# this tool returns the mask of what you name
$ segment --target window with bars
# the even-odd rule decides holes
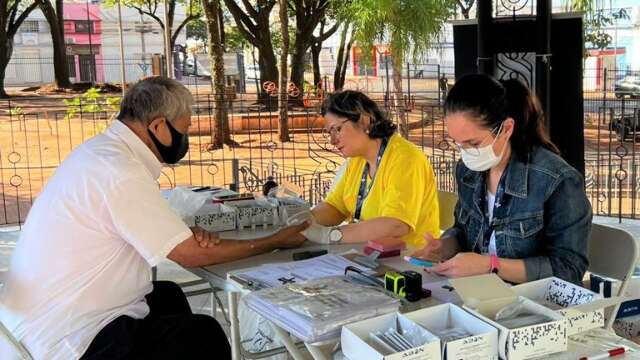
[[[20,27],[20,32],[31,33],[35,33],[39,32],[39,22],[36,20],[25,20]]]
[[[94,21],[82,20],[76,20],[74,21],[75,27],[75,32],[78,33],[95,33],[94,28]]]
[[[71,77],[75,78],[76,76],[76,68],[75,55],[67,55],[67,62],[69,73],[69,77]]]

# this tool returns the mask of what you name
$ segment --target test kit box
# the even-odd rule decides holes
[[[385,315],[353,323],[343,326],[341,333],[341,345],[343,354],[350,360],[358,360],[362,359],[373,360],[441,360],[439,339],[422,327],[401,314],[395,313],[391,313]],[[405,351],[395,352],[386,349],[374,340],[370,334],[385,331],[391,328],[395,330],[404,335],[408,331],[414,335],[412,343],[418,343],[422,344]]]
[[[475,317],[458,306],[453,304],[443,304],[404,314],[409,319],[421,326],[438,337],[444,330],[452,328],[458,328],[464,330],[470,336],[455,340],[447,341],[440,337],[442,360],[456,360],[460,359],[471,360],[498,360],[498,332],[496,328],[481,320]]]
[[[548,278],[521,284],[511,288],[517,294],[532,300],[561,314],[567,319],[567,336],[573,335],[596,328],[603,327],[605,323],[604,308],[617,302],[618,298],[613,298],[603,299],[601,295],[587,289],[555,277]]]
[[[566,319],[558,313],[517,294],[510,288],[495,274],[488,274],[449,280],[464,303],[464,308],[475,316],[498,329],[498,353],[501,359],[511,360],[528,359],[547,355],[567,350],[567,330]],[[517,303],[528,313],[545,319],[530,325],[514,326],[507,327],[496,320],[496,315],[507,306],[510,306]]]
[[[251,227],[253,225],[277,225],[280,221],[278,217],[277,207],[254,205],[256,206],[240,207],[236,207],[238,229]]]
[[[195,214],[184,219],[185,223],[189,226],[198,226],[207,231],[212,232],[219,232],[232,230],[236,229],[237,223],[237,216],[235,210],[229,207],[223,206],[219,204],[205,203]]]

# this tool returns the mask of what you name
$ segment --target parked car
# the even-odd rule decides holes
[[[614,90],[616,98],[620,99],[626,96],[635,97],[640,97],[640,76],[634,76],[627,76],[620,80],[615,83],[615,90]]]
[[[625,110],[624,114],[619,113],[614,115],[613,119],[609,126],[611,131],[614,131],[618,140],[622,142],[625,141],[635,141],[634,137],[638,138],[640,135],[640,108]]]

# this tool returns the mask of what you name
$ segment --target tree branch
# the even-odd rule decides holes
[[[250,17],[254,18],[254,19],[258,17],[258,14],[253,7],[253,5],[247,0],[242,0],[244,6],[246,10]]]
[[[17,31],[24,21],[29,16],[31,12],[37,8],[38,6],[37,2],[34,1],[34,2],[24,9],[20,15],[15,21],[8,24],[8,28],[7,33],[9,37],[13,37],[17,32]]]
[[[319,34],[319,36],[318,37],[314,37],[314,42],[324,42],[336,32],[341,24],[340,22],[335,23],[330,29],[327,30],[327,32]]]
[[[171,38],[171,44],[175,44],[175,42],[179,34],[186,25],[190,22],[198,18],[198,16],[196,15],[190,15],[186,17],[176,29],[173,34]]]
[[[149,16],[155,20],[159,25],[164,32],[165,26],[165,25],[162,19],[161,19],[153,12],[147,11],[141,8],[134,5],[132,5],[132,7],[140,12]]]
[[[241,26],[243,23],[246,28],[244,30],[251,34],[251,37],[256,37],[252,36],[257,32],[257,27],[249,16],[243,12],[241,8],[236,4],[234,0],[223,0],[228,9],[231,13],[238,26],[239,30],[242,31]]]

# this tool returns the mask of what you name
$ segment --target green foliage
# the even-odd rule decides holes
[[[11,117],[18,117],[18,118],[24,115],[23,109],[19,107],[13,107],[8,110],[8,115]]]
[[[377,44],[389,44],[391,53],[401,61],[409,55],[415,59],[426,52],[432,43],[441,34],[444,24],[455,12],[456,2],[449,0],[354,0],[346,6],[341,13],[340,17],[348,20],[353,24],[355,31],[354,35],[360,47],[370,49]],[[363,55],[368,56],[372,51],[363,51]]]
[[[186,27],[186,38],[191,39],[201,40],[205,42],[208,40],[208,35],[206,22],[203,18],[199,18],[190,22]]]
[[[66,106],[65,120],[69,120],[79,113],[99,113],[103,112],[108,113],[112,113],[112,116],[119,111],[121,98],[119,97],[111,97],[105,96],[100,93],[101,90],[97,88],[89,88],[86,92],[79,96],[71,99],[63,99],[63,101]]]
[[[617,21],[622,19],[629,20],[630,16],[625,9],[620,9],[616,11],[606,10],[602,8],[598,9],[595,6],[596,4],[594,0],[568,0],[565,4],[565,9],[569,11],[583,12],[585,15],[583,27],[584,27],[584,34],[585,48],[605,49],[610,46],[613,40],[611,36],[605,31],[607,27],[615,25]]]

